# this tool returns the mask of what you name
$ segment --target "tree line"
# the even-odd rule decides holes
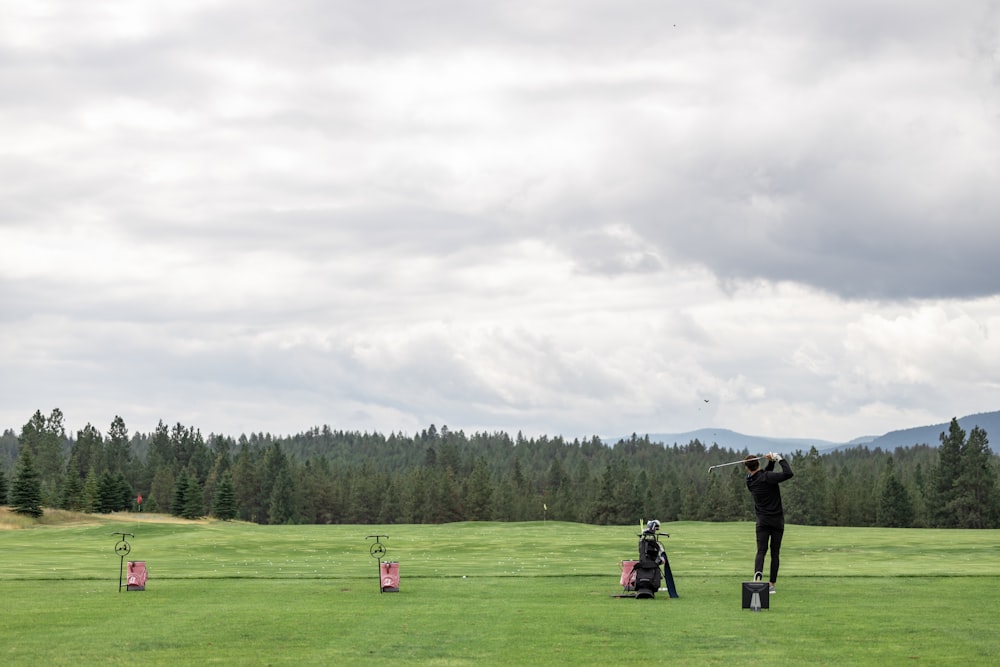
[[[0,434],[0,504],[7,502],[18,512],[39,515],[48,507],[95,513],[129,510],[165,512],[190,519],[206,516],[268,524],[304,523],[341,524],[435,523],[484,520],[521,521],[545,519],[615,525],[631,524],[642,518],[712,521],[753,520],[752,508],[741,465],[709,471],[709,466],[742,458],[749,453],[694,441],[663,446],[637,434],[609,445],[596,436],[588,440],[515,436],[500,432],[467,434],[433,426],[413,435],[341,431],[322,426],[283,438],[266,434],[204,436],[196,427],[159,423],[153,433],[129,433],[123,419],[116,416],[105,433],[89,424],[72,436],[66,435],[62,413],[57,407],[47,417],[37,410],[17,435],[12,429]],[[967,434],[954,418],[936,447],[926,443],[890,451],[858,447],[822,453],[814,449],[786,453],[796,476],[782,487],[787,521],[798,525],[992,528],[1000,526],[997,456],[991,452],[986,432],[976,427]]]

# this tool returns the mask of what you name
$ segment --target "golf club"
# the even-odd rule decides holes
[[[765,458],[765,456],[760,456],[750,459],[743,459],[736,461],[710,466],[709,472],[717,468],[722,467],[742,464],[750,460],[761,460]]]

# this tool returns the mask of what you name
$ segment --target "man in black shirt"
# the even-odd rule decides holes
[[[757,549],[754,573],[763,573],[763,566],[769,543],[771,552],[769,585],[770,593],[774,593],[779,566],[780,550],[784,529],[784,517],[779,484],[792,477],[793,473],[788,463],[778,453],[766,453],[764,457],[768,463],[761,471],[758,457],[748,456],[743,460],[747,471],[746,484],[753,498],[756,517],[756,533]],[[781,472],[774,472],[775,462],[780,464]]]

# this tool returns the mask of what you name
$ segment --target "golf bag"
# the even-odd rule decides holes
[[[647,531],[641,535],[638,547],[639,560],[634,567],[634,587],[636,599],[653,599],[661,584],[661,573],[660,569],[662,549],[654,534]]]

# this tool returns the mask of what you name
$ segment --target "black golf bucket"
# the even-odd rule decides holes
[[[762,609],[769,609],[769,583],[761,581],[754,581],[752,582],[742,582],[742,608],[754,611],[759,611]]]

